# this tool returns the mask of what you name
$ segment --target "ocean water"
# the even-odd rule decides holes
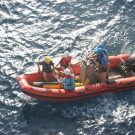
[[[110,54],[117,54],[127,52],[131,54],[135,52],[134,48],[135,44],[135,0],[1,0],[0,3],[0,135],[135,135],[135,91],[116,93],[112,93],[101,96],[90,98],[86,100],[76,102],[56,104],[48,103],[33,99],[23,94],[15,79],[17,75],[22,74],[28,71],[32,71],[36,66],[34,62],[37,59],[41,60],[44,55],[50,55],[56,63],[65,50],[69,50],[75,59],[80,59],[90,51],[98,42],[103,41],[105,42]]]

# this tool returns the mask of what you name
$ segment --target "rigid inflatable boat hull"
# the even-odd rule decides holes
[[[46,101],[51,101],[55,102],[56,101],[60,102],[69,101],[79,100],[88,98],[92,96],[95,96],[102,95],[109,92],[116,92],[134,90],[135,88],[135,76],[124,78],[116,79],[114,83],[110,84],[104,83],[99,83],[91,84],[83,86],[76,87],[74,91],[66,91],[62,88],[60,89],[56,88],[51,88],[49,89],[41,87],[36,87],[31,84],[34,82],[38,82],[43,81],[43,78],[42,73],[39,73],[36,71],[31,73],[20,75],[16,78],[16,79],[20,86],[22,90],[25,94],[34,98]],[[119,62],[121,57],[126,62],[130,55],[124,54],[121,55],[115,56],[110,56],[109,58],[110,64],[110,68],[113,69]],[[80,65],[78,64],[74,64],[76,65],[72,65],[73,71],[74,69],[75,74],[79,74],[80,72]]]

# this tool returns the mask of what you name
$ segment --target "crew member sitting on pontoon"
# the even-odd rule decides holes
[[[67,68],[69,68],[73,74],[73,71],[71,67],[71,61],[72,57],[71,57],[69,52],[67,51],[65,51],[63,55],[63,56],[59,62],[55,67],[58,67],[56,66],[60,65],[60,67],[63,71]]]
[[[42,71],[43,69],[43,75],[44,81],[48,81],[49,79],[53,78],[57,79],[58,83],[59,81],[58,77],[56,73],[57,73],[54,67],[54,65],[53,61],[52,61],[50,56],[46,56],[42,59],[44,60],[40,62],[37,61],[35,62],[38,66],[38,71],[40,71],[40,66],[38,65],[42,65],[43,66]]]

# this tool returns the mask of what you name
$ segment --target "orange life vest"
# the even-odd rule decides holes
[[[62,57],[60,61],[60,65],[66,68],[68,67],[70,62],[71,62],[71,57],[69,56],[68,58]]]

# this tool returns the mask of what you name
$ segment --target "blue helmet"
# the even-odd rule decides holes
[[[103,52],[103,49],[101,48],[96,48],[94,51],[94,53],[99,54]]]
[[[97,53],[98,48],[104,49],[104,47],[105,47],[103,43],[99,43],[94,49],[94,52]]]
[[[103,49],[104,48],[104,44],[103,43],[99,43],[97,47],[98,48],[102,48]]]

